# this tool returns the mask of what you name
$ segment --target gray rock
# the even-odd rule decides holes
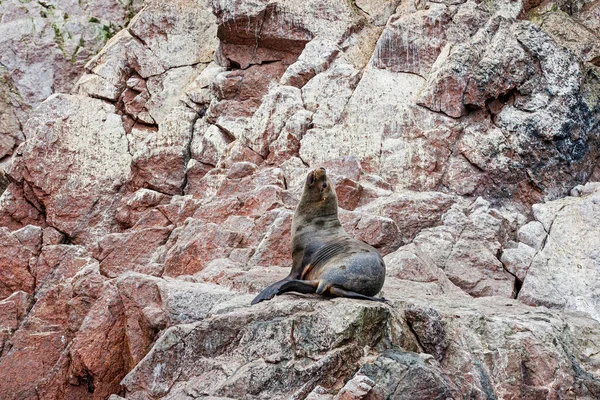
[[[457,398],[461,395],[459,390],[439,367],[432,363],[428,363],[426,359],[415,353],[390,350],[386,350],[371,364],[367,364],[361,368],[360,372],[375,381],[378,387],[382,388],[386,399],[405,400],[413,399],[417,400]]]
[[[600,217],[600,191],[597,190],[581,197],[570,197],[539,205],[535,208],[537,217],[543,215],[548,236],[542,250],[538,252],[534,258],[519,295],[519,299],[527,304],[548,306],[547,307],[587,312],[591,317],[600,320],[600,299],[599,295],[600,285],[600,253],[600,231],[597,222]]]
[[[543,224],[537,221],[531,221],[525,225],[520,228],[517,233],[517,237],[520,242],[531,247],[537,251],[541,250],[542,247],[547,235],[545,230]]]
[[[478,198],[471,206],[465,209],[456,204],[442,217],[443,225],[431,228],[425,229],[415,238],[414,242],[421,251],[429,255],[455,285],[475,297],[497,295],[512,298],[515,292],[515,277],[505,270],[497,255],[506,239],[507,229],[508,224],[505,218],[484,199]]]
[[[357,367],[365,346],[374,347],[388,340],[396,340],[401,344],[406,340],[404,330],[396,331],[394,339],[388,335],[403,325],[386,325],[392,311],[385,305],[343,299],[328,301],[278,298],[258,307],[241,309],[209,318],[200,323],[177,326],[166,331],[146,358],[122,382],[129,396],[143,396],[143,392],[158,397],[174,398],[184,393],[241,398],[286,398],[293,395],[307,395],[317,384],[337,381]]]

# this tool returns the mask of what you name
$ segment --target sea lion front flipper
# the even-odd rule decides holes
[[[280,281],[274,283],[270,285],[262,291],[251,301],[251,305],[257,304],[262,301],[272,299],[278,292],[281,286],[290,280],[287,278]]]
[[[294,280],[286,278],[270,285],[252,300],[251,305],[257,304],[262,301],[271,299],[275,296],[289,291],[293,291],[303,293],[315,293],[318,285],[319,281],[310,281]]]
[[[364,295],[354,292],[335,287],[330,287],[329,292],[332,296],[341,297],[353,298],[358,299],[375,301],[380,302],[388,302],[388,300],[384,298],[380,298],[372,297]]]
[[[309,281],[299,280],[290,280],[281,286],[276,294],[278,295],[289,291],[293,291],[301,293],[315,293],[319,284],[318,280]]]

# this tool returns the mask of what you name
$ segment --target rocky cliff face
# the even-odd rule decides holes
[[[600,399],[600,185],[600,99],[600,2],[332,0],[154,0],[144,3],[1,2],[0,160],[6,169],[0,211],[0,397],[10,399],[381,399]],[[260,289],[288,274],[291,221],[307,171],[324,165],[336,183],[342,224],[351,234],[381,250],[388,269],[383,293],[389,304],[288,294],[250,308],[250,300]]]

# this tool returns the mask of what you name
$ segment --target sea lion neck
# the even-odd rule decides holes
[[[296,209],[294,217],[294,227],[302,225],[305,229],[311,227],[309,230],[316,232],[322,229],[336,230],[341,227],[338,216],[338,203],[335,188],[327,176],[324,168],[319,168],[312,171],[308,174],[300,201]]]
[[[338,220],[338,208],[337,199],[334,197],[327,198],[320,202],[304,201],[304,195],[297,207],[295,214],[302,217],[304,221],[309,223],[313,220],[318,218],[323,219],[334,219]]]
[[[295,215],[300,216],[305,222],[309,223],[316,219],[338,220],[338,205],[336,193],[328,179],[329,187],[326,188],[325,193],[319,193],[317,196],[312,190],[312,188],[305,186],[301,199],[296,209]]]

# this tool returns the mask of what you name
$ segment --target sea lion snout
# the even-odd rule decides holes
[[[325,167],[320,167],[310,171],[307,177],[307,181],[309,185],[313,185],[316,181],[323,181],[327,179]]]
[[[325,168],[321,167],[314,170],[313,171],[316,180],[326,180],[327,177]]]

